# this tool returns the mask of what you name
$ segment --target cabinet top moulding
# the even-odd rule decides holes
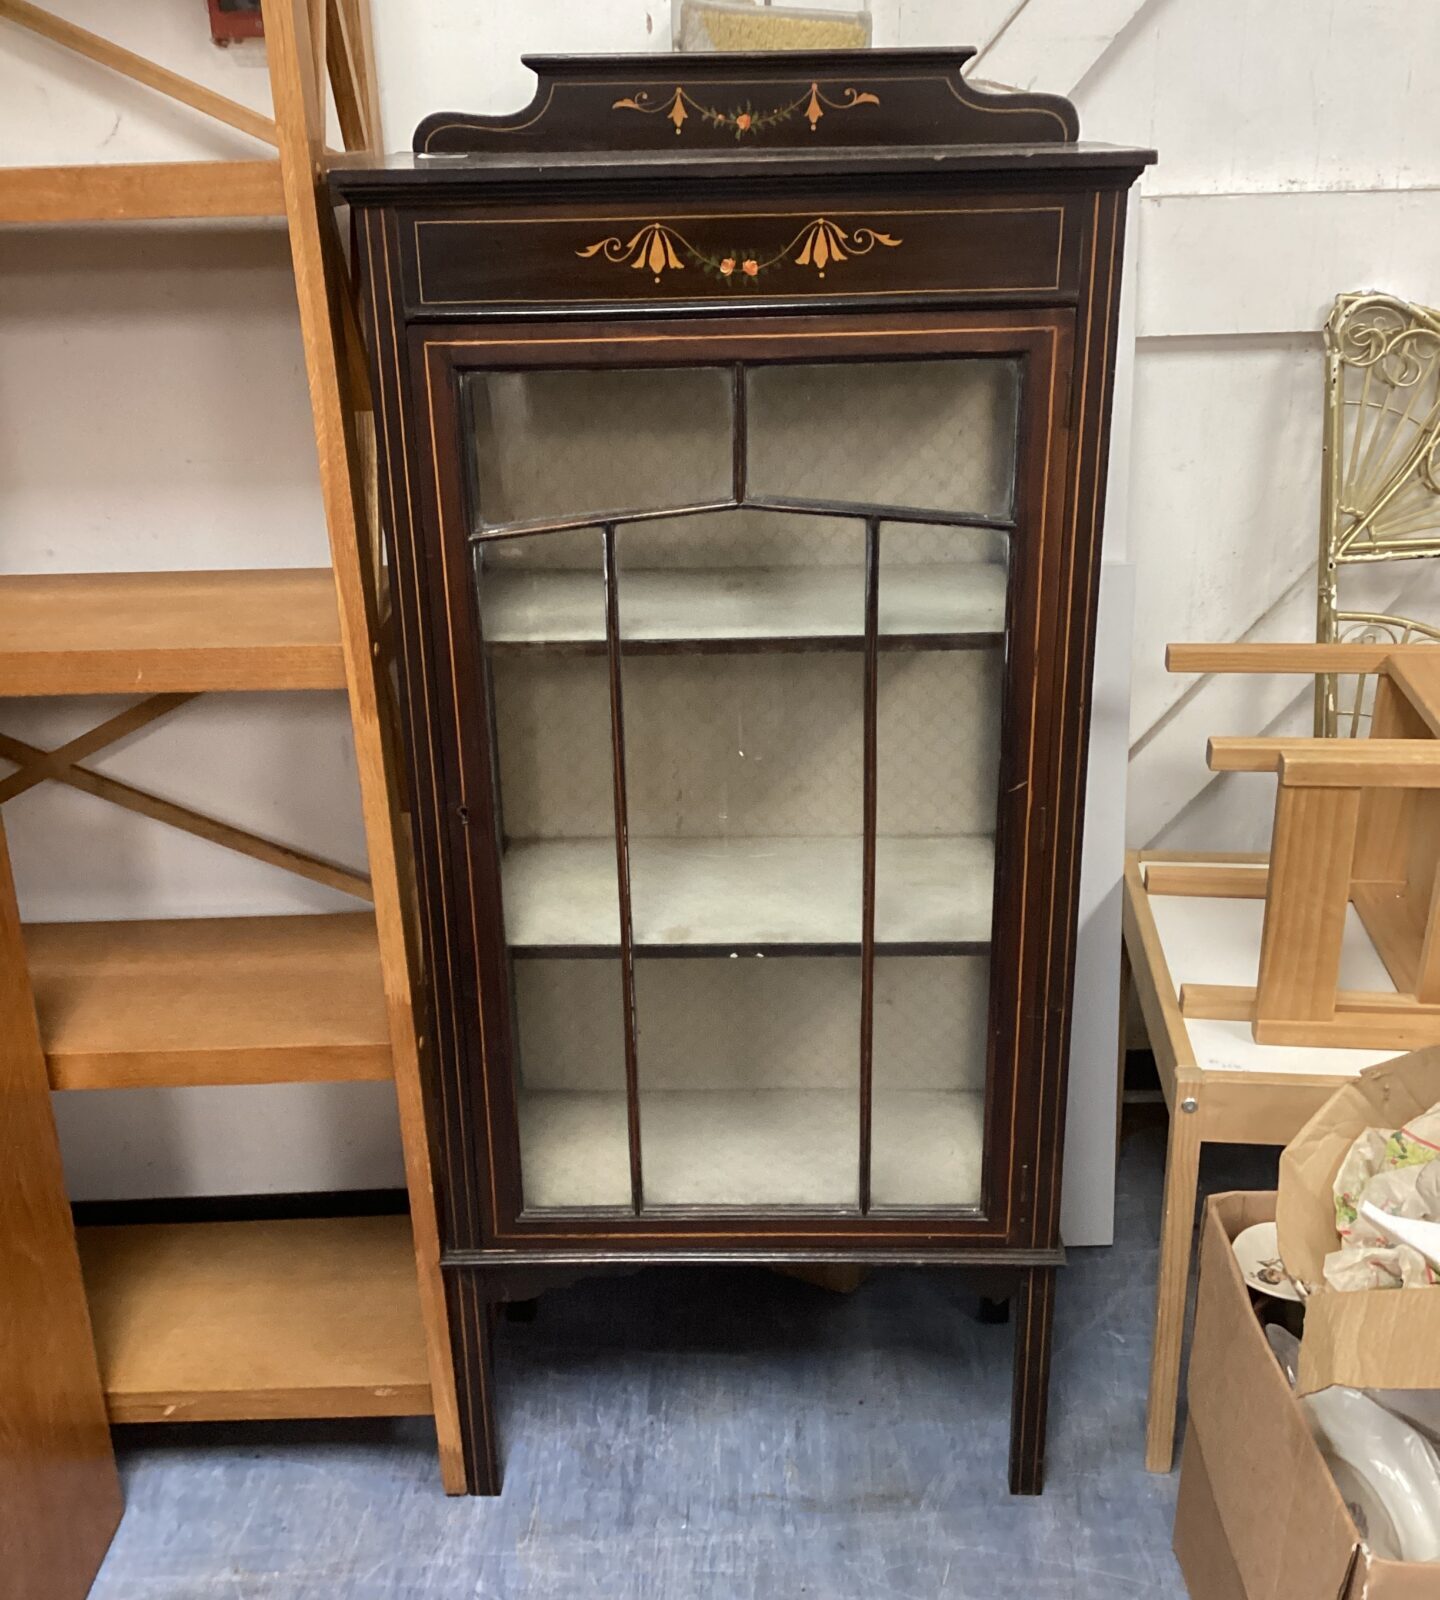
[[[0,576],[0,683],[8,696],[324,689],[345,688],[334,577],[329,569],[254,570]]]
[[[544,56],[522,58],[538,79],[534,99],[524,110],[500,116],[437,112],[418,125],[412,155],[343,157],[334,164],[334,187],[351,201],[415,201],[420,190],[452,200],[468,188],[615,185],[626,180],[705,182],[757,175],[853,189],[858,178],[1003,172],[1010,188],[1030,170],[1047,183],[1066,168],[1082,172],[1087,187],[1128,184],[1154,152],[1078,141],[1075,111],[1064,99],[1038,94],[992,94],[973,86],[960,74],[973,49],[748,54]]]

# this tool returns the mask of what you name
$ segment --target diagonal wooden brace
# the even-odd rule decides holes
[[[48,779],[61,779],[66,770],[85,758],[151,724],[194,698],[194,694],[169,694],[154,696],[139,702],[54,750],[39,753],[0,783],[0,803],[10,800]]]
[[[0,733],[0,755],[20,769],[0,781],[0,804],[47,780],[58,782],[283,870],[365,900],[374,900],[368,877],[336,863],[262,837],[79,764],[81,760],[152,723],[194,698],[192,694],[153,695],[50,752]]]

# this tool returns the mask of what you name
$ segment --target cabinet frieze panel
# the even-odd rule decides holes
[[[406,285],[411,306],[419,314],[442,316],[559,303],[617,305],[791,302],[840,297],[870,300],[1060,298],[1074,294],[1080,222],[1061,198],[1037,197],[1032,201],[938,205],[883,203],[863,207],[668,209],[522,214],[496,211],[413,217],[414,277]]]

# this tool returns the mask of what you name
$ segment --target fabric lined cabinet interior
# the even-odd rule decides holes
[[[906,1208],[981,1204],[997,783],[1019,376],[1016,362],[968,360],[761,367],[500,372],[468,376],[476,584],[497,764],[505,938],[510,954],[522,1183],[526,1210],[627,1207],[633,1196],[624,1012],[633,1007],[633,1068],[645,1206],[859,1208],[862,1052],[873,1080],[866,1160],[874,1204]],[[862,1019],[866,949],[874,985]]]

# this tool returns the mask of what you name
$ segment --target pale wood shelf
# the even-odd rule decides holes
[[[409,1219],[402,1216],[81,1228],[79,1242],[103,1386],[111,1422],[188,1421],[427,1414],[431,1401]]]
[[[32,982],[51,1087],[66,1090],[390,1078],[393,1069],[374,916],[359,914],[31,925],[24,929]]]
[[[245,161],[162,162],[89,166],[7,167],[0,170],[0,223],[25,224],[208,218],[284,217],[286,213],[278,159]]]
[[[862,568],[786,567],[734,569],[639,569],[620,572],[618,580],[620,633],[626,644],[740,641],[771,641],[778,649],[802,639],[859,645],[864,636],[865,578]],[[936,637],[998,643],[1005,623],[1006,579],[1003,568],[985,562],[882,568],[879,583],[879,632],[883,642]],[[480,586],[487,646],[605,648],[605,603],[600,571],[500,569],[486,571]]]
[[[345,688],[334,577],[329,568],[221,571],[0,576],[0,682],[9,696]]]

